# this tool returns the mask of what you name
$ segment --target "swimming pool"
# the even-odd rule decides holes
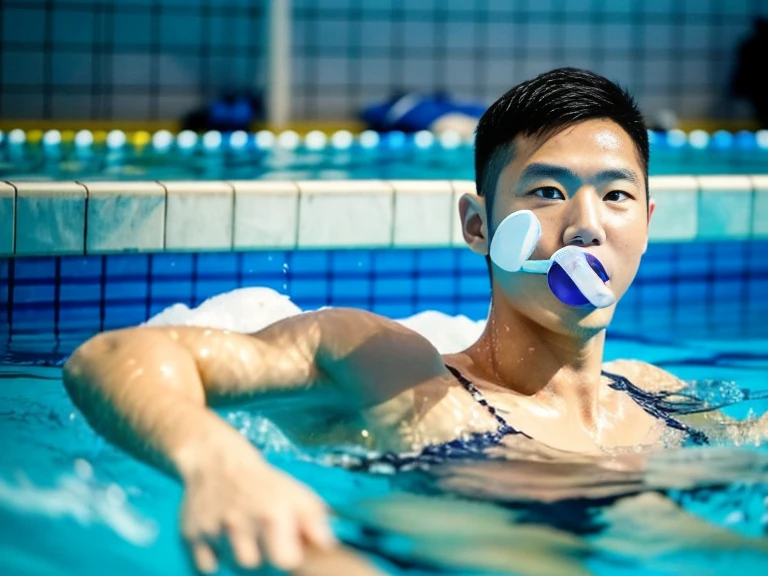
[[[246,410],[222,412],[231,423],[263,449],[269,460],[315,488],[334,507],[334,527],[344,543],[382,574],[726,574],[737,568],[753,574],[768,568],[768,513],[768,453],[746,434],[730,442],[740,447],[689,448],[664,452],[640,473],[632,466],[634,454],[613,456],[603,461],[577,459],[571,462],[544,454],[534,461],[528,453],[464,465],[460,463],[392,476],[353,472],[329,465],[322,450],[297,447],[264,420]],[[147,574],[190,573],[178,537],[177,507],[181,494],[177,484],[128,457],[95,436],[63,391],[60,368],[54,365],[63,350],[52,352],[52,340],[23,338],[22,350],[0,365],[0,433],[7,448],[0,453],[0,572],[8,574],[94,574]],[[734,332],[729,338],[667,341],[653,335],[609,339],[607,357],[633,357],[653,361],[695,384],[694,393],[712,403],[733,402],[726,412],[744,420],[768,410],[768,400],[739,400],[737,387],[757,392],[767,390],[766,339],[747,338]],[[242,309],[258,310],[266,295],[245,290],[214,299],[216,323],[243,326]],[[472,338],[471,323],[454,318],[424,317],[413,322],[447,348]],[[196,310],[177,308],[164,320],[211,324],[211,303]],[[288,313],[284,307],[271,294],[273,314]],[[266,321],[263,314],[251,322]]]
[[[24,131],[16,129],[6,134],[0,133],[0,179],[9,180],[195,180],[250,179],[289,180],[346,179],[469,179],[474,178],[472,144],[451,131],[438,137],[426,131],[414,134],[365,132],[356,136],[347,131],[328,133],[313,131],[301,136],[294,131],[222,134],[213,131],[200,135],[189,131],[174,135],[166,131],[125,133],[121,131]],[[669,132],[650,132],[651,160],[650,175],[765,174],[768,161],[768,131],[730,133],[723,130],[712,134],[697,129],[688,133],[674,130]]]
[[[454,349],[471,337],[489,308],[486,262],[463,248],[454,215],[457,197],[474,186],[462,179],[418,179],[251,182],[234,178],[204,182],[174,179],[99,182],[61,179],[45,182],[13,180],[0,189],[0,216],[15,223],[0,232],[0,335],[2,339],[0,434],[9,446],[0,456],[0,573],[61,574],[182,573],[188,570],[177,534],[178,486],[104,443],[89,429],[62,390],[60,364],[72,348],[92,333],[150,319],[254,329],[295,309],[275,293],[248,289],[261,286],[286,295],[302,310],[328,305],[364,307],[395,318],[411,317],[410,324],[428,334],[442,350]],[[311,485],[333,505],[339,537],[385,573],[662,574],[757,572],[768,568],[767,525],[768,457],[753,425],[733,429],[723,446],[669,451],[638,471],[633,454],[615,455],[605,461],[508,454],[504,458],[391,476],[357,473],[325,465],[328,454],[294,445],[259,416],[243,410],[225,413],[234,426],[264,449],[272,461]],[[768,179],[751,173],[746,176],[655,176],[650,187],[659,202],[648,251],[635,284],[623,301],[609,335],[608,358],[631,357],[653,362],[694,383],[691,392],[711,404],[731,404],[726,411],[745,422],[768,408],[761,394],[768,386]]]

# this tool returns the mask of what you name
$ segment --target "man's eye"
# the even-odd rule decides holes
[[[530,194],[546,199],[555,200],[564,199],[564,195],[556,188],[552,187],[544,187],[533,190]]]
[[[625,192],[616,190],[618,191],[612,191],[606,194],[604,198],[605,200],[613,202],[619,202],[630,198],[629,194]]]

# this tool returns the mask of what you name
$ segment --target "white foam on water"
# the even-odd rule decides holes
[[[194,326],[223,329],[243,333],[253,333],[281,320],[304,312],[286,296],[268,288],[253,287],[238,289],[210,298],[192,310],[184,304],[176,304],[167,308],[150,319],[144,324],[150,326],[168,326],[173,325]],[[451,353],[461,351],[475,341],[480,335],[485,325],[485,320],[474,321],[464,316],[452,316],[436,311],[426,311],[397,321],[426,338],[442,353]]]
[[[122,489],[115,484],[102,485],[91,478],[85,478],[78,475],[68,475],[60,478],[54,487],[41,487],[35,485],[27,479],[21,477],[17,483],[12,483],[0,478],[0,507],[26,514],[41,515],[52,519],[59,518],[71,519],[84,526],[102,524],[111,529],[125,540],[139,546],[146,546],[151,544],[157,539],[158,529],[154,522],[141,516],[130,506]]]
[[[452,316],[436,311],[425,311],[405,319],[397,320],[403,325],[420,334],[430,341],[440,353],[445,354],[458,352],[465,349],[479,338],[486,324],[485,320],[474,321],[463,315]]]
[[[301,309],[290,301],[288,297],[268,288],[253,287],[239,289],[209,298],[197,307],[192,309],[183,304],[175,304],[167,308],[148,320],[144,325],[151,326],[195,326],[228,330],[236,332],[249,333],[256,332],[275,322],[302,313]]]

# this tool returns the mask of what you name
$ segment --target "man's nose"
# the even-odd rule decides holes
[[[585,189],[577,192],[568,202],[567,226],[564,232],[563,241],[564,245],[587,246],[594,246],[604,244],[606,236],[602,221],[602,213],[603,203],[594,190]]]

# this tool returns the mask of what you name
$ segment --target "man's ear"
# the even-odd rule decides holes
[[[655,210],[656,205],[656,201],[654,197],[649,196],[648,201],[648,227],[650,230],[650,225],[651,219]],[[648,244],[648,236],[646,236],[645,246],[643,252],[644,254],[647,250]]]
[[[466,193],[460,198],[459,205],[459,211],[462,224],[463,235],[466,242],[472,251],[483,256],[487,255],[489,251],[489,242],[487,216],[484,198],[474,193]]]

